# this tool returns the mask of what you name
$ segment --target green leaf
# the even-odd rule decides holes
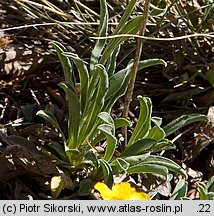
[[[188,197],[181,197],[180,200],[192,200]]]
[[[130,73],[132,69],[133,65],[133,60],[131,60],[125,69],[123,69],[112,76],[109,81],[109,89],[106,96],[105,107],[105,111],[109,111],[118,99],[120,97],[124,95],[127,89],[130,77]],[[162,65],[166,66],[166,62],[160,59],[150,59],[146,60],[140,61],[138,68],[138,70],[140,70],[150,66],[161,65]]]
[[[127,171],[130,165],[127,161],[122,158],[117,158],[117,159],[113,161],[110,165],[113,167],[117,167],[119,173],[122,173]]]
[[[151,155],[142,163],[147,163],[163,166],[167,167],[167,169],[171,171],[179,174],[185,177],[186,180],[188,177],[185,171],[186,170],[184,170],[177,164],[173,161],[167,158],[159,156]]]
[[[165,136],[165,133],[163,129],[157,126],[155,126],[149,130],[149,134],[148,134],[147,138],[153,139],[157,141],[158,141],[162,140]]]
[[[157,142],[155,140],[149,139],[144,139],[140,140],[129,146],[121,153],[121,157],[128,156],[134,156],[144,153],[149,152],[153,145],[154,146]]]
[[[65,82],[66,82],[73,86],[74,88],[75,86],[73,71],[72,65],[69,58],[63,55],[62,53],[67,51],[65,47],[60,43],[55,41],[56,42],[52,42],[51,44],[55,49],[57,53],[59,59],[62,65],[63,70],[64,72]]]
[[[133,66],[133,61],[130,61],[126,68],[118,72],[112,76],[111,77],[109,80],[109,88],[106,96],[106,100],[111,99],[116,95],[117,95],[117,92],[119,92],[125,81],[127,76],[128,76],[131,71],[131,70]]]
[[[40,110],[35,114],[43,118],[48,122],[58,129],[58,130],[62,130],[61,129],[55,116],[51,113],[47,111],[43,110]]]
[[[182,179],[176,184],[176,186],[170,197],[170,200],[180,200],[184,197],[186,197],[187,193],[188,186],[188,182]]]
[[[85,137],[90,137],[91,133],[93,133],[96,129],[97,127],[96,122],[98,118],[98,114],[99,114],[103,107],[106,93],[108,89],[108,75],[105,69],[102,65],[96,65],[95,67],[98,71],[99,77],[100,77],[99,81],[98,90],[96,96],[96,97],[93,102],[93,106],[89,109],[86,110],[87,114],[88,114],[87,118],[84,123],[80,133],[80,141],[77,142],[81,143],[87,138]]]
[[[197,182],[196,185],[196,187],[199,192],[200,196],[200,200],[208,200],[209,199],[207,194],[208,194],[205,184],[201,183],[202,182]]]
[[[108,162],[102,159],[99,160],[99,161],[103,171],[104,177],[104,181],[106,185],[110,188],[112,187],[114,181],[113,178],[112,169]]]
[[[207,194],[208,200],[214,200],[214,192],[210,192]]]
[[[65,150],[67,157],[69,161],[69,164],[72,166],[77,166],[83,161],[84,157],[84,152],[77,150],[79,149],[74,149],[66,148]]]
[[[106,70],[110,78],[115,72],[115,68],[116,69],[117,62],[116,60],[120,50],[120,46],[119,46],[111,53],[110,54],[110,55],[107,61],[106,66]]]
[[[104,127],[108,128],[107,129],[109,134],[110,132],[113,135],[115,133],[115,129],[114,122],[111,116],[106,112],[102,112],[97,116],[101,119],[106,123],[109,125]],[[101,127],[101,133],[96,136],[96,138],[95,138],[91,141],[91,145],[93,146],[100,142],[102,140],[106,138],[106,133],[103,132]]]
[[[92,162],[93,166],[94,165],[97,169],[99,164],[98,163],[98,159],[97,154],[93,153],[95,152],[89,151],[88,151],[85,156],[85,159]]]
[[[92,140],[91,139],[91,144],[90,142],[91,146],[94,146],[104,139],[106,138],[105,134],[101,132]]]
[[[126,24],[128,19],[129,19],[132,12],[136,4],[137,0],[131,0],[127,6],[125,11],[124,12],[123,16],[122,16],[118,25],[115,31],[115,35],[116,34],[124,28],[125,24]]]
[[[168,139],[164,139],[160,141],[155,145],[153,147],[151,150],[151,152],[155,153],[157,152],[169,150],[174,150],[176,149],[176,145],[169,140]]]
[[[100,112],[102,113],[99,113],[98,117],[104,121],[106,123],[112,125],[112,128],[114,126],[114,122],[112,118],[109,113],[105,112]]]
[[[214,70],[208,70],[210,71],[206,72],[205,76],[204,76],[206,80],[210,83],[213,88],[214,88]]]
[[[98,35],[99,37],[106,36],[108,27],[108,12],[107,7],[106,0],[100,0],[100,24],[98,30]],[[103,49],[105,45],[106,41],[105,39],[98,39],[94,48],[91,55],[90,65],[90,69],[91,73],[93,71],[96,64],[98,64],[99,56],[100,58]]]
[[[156,58],[152,59],[147,59],[139,62],[138,69],[139,70],[141,70],[148,67],[159,65],[163,65],[165,68],[167,65],[167,64],[164,60]]]
[[[120,97],[124,95],[127,89],[129,81],[129,76],[128,74],[125,78],[125,79],[121,87],[114,96],[113,96],[107,100],[105,102],[105,111],[110,111],[118,99]]]
[[[53,176],[51,180],[51,185],[50,183],[51,187],[51,191],[53,198],[57,198],[58,196],[61,192],[64,187],[64,184],[63,179],[61,175],[57,175],[59,176]]]
[[[122,159],[126,161],[128,164],[132,165],[136,165],[146,160],[146,157],[147,159],[150,155],[150,153],[146,153],[141,155],[130,156],[122,157]]]
[[[175,132],[179,129],[189,124],[199,121],[205,121],[207,120],[207,116],[200,114],[190,114],[186,115],[183,115],[174,120],[165,126],[163,128],[166,134],[166,137],[174,133]]]
[[[138,120],[138,121],[130,139],[128,143],[128,146],[132,145],[134,142],[144,138],[148,135],[149,130],[151,126],[151,120],[152,104],[150,99],[146,97],[138,96],[138,100],[140,101],[140,114]]]
[[[81,196],[86,196],[90,194],[91,194],[91,187],[93,184],[92,180],[90,179],[85,179],[81,181],[79,185],[78,195]]]
[[[128,120],[124,118],[116,118],[114,121],[115,129],[120,128],[126,126],[127,126],[131,127],[132,125],[131,121]]]
[[[68,130],[69,135],[68,142],[68,147],[71,149],[75,149],[78,145],[77,140],[79,132],[80,118],[80,105],[78,96],[75,91],[70,84],[62,82],[59,85],[65,92],[68,97],[68,107],[69,111]]]
[[[113,124],[115,129],[120,128],[126,126],[130,126],[131,128],[131,122],[123,118],[116,118],[118,119],[114,119],[114,124]],[[94,146],[98,143],[105,138],[105,134],[102,132],[95,137],[97,138],[94,138],[91,142],[91,146]]]
[[[47,111],[44,110],[40,110],[35,114],[43,118],[48,122],[54,126],[59,132],[60,136],[61,136],[63,141],[66,142],[66,139],[64,134],[61,129],[55,116],[51,113]]]
[[[130,72],[131,72],[133,65],[133,61],[131,60],[128,64],[126,68],[118,72],[111,77],[109,81],[109,88],[106,96],[105,105],[105,111],[109,112],[109,111],[118,99],[120,96],[124,95],[128,86]]]
[[[162,9],[163,8],[160,8],[153,6],[153,8],[150,13],[150,16],[157,17],[164,16],[167,11],[168,8],[167,7]]]
[[[63,146],[56,142],[52,141],[49,143],[49,146],[53,148],[57,153],[63,161],[67,161],[67,157],[65,152],[65,148],[64,150]]]
[[[209,192],[214,192],[214,176],[212,177],[208,180],[207,185],[206,187]]]
[[[68,165],[67,161],[62,160],[54,154],[51,152],[44,149],[41,150],[44,155],[48,156],[51,160],[56,162],[56,164],[60,164],[61,167],[67,167]]]
[[[165,136],[165,134],[164,130],[160,127],[161,121],[160,119],[151,118],[152,122],[156,125],[154,127],[149,130],[149,134],[148,134],[147,138],[150,138],[155,140],[158,141],[162,140]]]
[[[158,117],[152,117],[151,120],[154,124],[159,126],[160,127],[162,123],[162,118]]]
[[[126,171],[129,173],[146,173],[157,174],[165,176],[167,176],[168,173],[168,169],[166,167],[158,165],[150,164],[149,164],[143,163],[145,164],[140,164],[133,166],[132,166]]]
[[[116,49],[126,40],[130,38],[130,36],[122,37],[123,36],[115,38],[114,38],[110,40],[105,49],[103,52],[102,56],[99,63],[104,65],[110,56],[114,51]],[[139,31],[140,27],[140,22],[142,18],[141,16],[137,16],[128,22],[117,34],[135,34]]]
[[[88,94],[89,76],[88,71],[86,65],[83,60],[78,57],[78,55],[70,53],[71,52],[64,52],[62,54],[69,58],[74,62],[77,67],[79,75],[80,81],[80,100],[81,110],[82,114],[84,112],[85,106],[87,102]]]
[[[113,128],[112,127],[111,125],[107,124],[104,124],[100,125],[97,129],[103,132],[105,135],[107,139],[106,142],[106,148],[104,156],[104,160],[106,161],[110,161],[115,151],[116,147],[116,145],[117,141],[115,137],[112,133]]]

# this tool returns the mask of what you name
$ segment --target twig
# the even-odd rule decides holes
[[[89,38],[96,39],[109,39],[123,37],[132,37],[146,40],[155,41],[173,41],[186,39],[192,37],[207,37],[214,38],[214,32],[209,32],[211,33],[196,33],[188,35],[185,35],[177,37],[162,38],[150,37],[138,35],[130,34],[121,34],[109,36],[103,37],[91,37]]]
[[[128,113],[131,100],[132,100],[132,96],[134,88],[134,86],[138,69],[138,67],[142,50],[143,39],[141,38],[139,38],[137,39],[136,48],[134,62],[133,68],[131,74],[129,83],[126,96],[125,99],[124,106],[123,117],[126,118],[128,117]],[[144,36],[149,13],[150,1],[151,0],[145,0],[144,6],[144,10],[141,22],[141,26],[139,34],[140,36]],[[125,140],[125,145],[127,145],[127,127],[124,127],[124,131],[123,132]]]
[[[0,29],[0,32],[8,31],[13,30],[27,28],[33,27],[44,26],[56,25],[60,25],[60,24],[62,25],[67,24],[80,26],[78,25],[98,25],[101,23],[97,22],[65,22],[55,21],[57,22],[45,23],[40,23],[34,24],[24,25],[18,26],[2,29]],[[109,25],[118,25],[118,23],[109,23]]]

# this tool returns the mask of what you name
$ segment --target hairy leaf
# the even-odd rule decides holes
[[[166,136],[168,136],[172,134],[178,130],[179,129],[189,124],[199,121],[206,121],[207,119],[208,118],[204,115],[200,114],[190,114],[186,115],[183,115],[174,120],[165,126],[163,128],[166,134]]]

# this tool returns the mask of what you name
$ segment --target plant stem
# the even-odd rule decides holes
[[[136,46],[135,55],[133,68],[130,77],[130,79],[126,95],[124,103],[124,106],[123,117],[126,118],[128,117],[129,108],[132,98],[135,82],[138,69],[138,67],[142,50],[142,45],[144,40],[142,38],[138,38],[136,44]],[[141,23],[140,31],[139,34],[140,36],[144,36],[146,28],[146,24],[148,20],[149,10],[150,4],[150,0],[145,0],[144,5],[144,9],[142,18]],[[127,145],[127,127],[124,127],[123,129],[123,133],[125,140],[125,145]]]

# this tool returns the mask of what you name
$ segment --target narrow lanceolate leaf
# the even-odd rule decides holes
[[[119,161],[121,160],[125,161],[124,163],[126,162],[128,164],[134,166],[132,165],[136,165],[142,162],[148,157],[149,157],[150,153],[144,153],[146,154],[132,156],[120,157],[111,162],[111,165],[114,166],[116,161],[119,160]]]
[[[153,7],[153,8],[150,13],[150,17],[151,16],[157,17],[164,16],[168,9],[168,7],[163,8]]]
[[[170,197],[170,200],[180,200],[184,197],[186,197],[187,193],[188,186],[188,182],[182,179],[183,180],[181,180],[177,183],[175,188]]]
[[[147,163],[152,164],[164,166],[169,170],[173,172],[177,173],[185,177],[186,180],[188,177],[184,169],[183,169],[177,164],[173,161],[167,158],[166,158],[159,156],[151,155],[142,163]]]
[[[112,129],[112,132],[110,133],[114,134],[115,132],[114,120],[112,118],[109,113],[105,112],[101,112],[100,114],[99,112],[98,118],[100,118],[103,122],[107,123],[108,126],[111,131]],[[92,141],[91,139],[91,146],[95,146],[97,144],[101,141],[105,139],[106,137],[105,133],[101,130],[100,131],[100,132],[96,137],[95,139],[94,136]]]
[[[119,23],[114,33],[114,34],[118,34],[118,32],[127,34],[130,33],[130,34],[132,33],[134,34],[138,32],[140,27],[139,22],[140,24],[139,20],[134,24],[129,22],[128,24],[127,22],[129,18],[130,20],[130,16],[135,6],[137,0],[131,0],[126,8],[126,9],[122,17],[121,18]],[[108,59],[110,56],[118,46],[120,46],[122,42],[129,38],[114,38],[116,39],[112,39],[107,45],[102,55],[100,62],[101,64],[105,64]],[[127,30],[127,26],[129,26],[129,28],[134,28],[134,30],[133,31],[129,31]],[[123,31],[125,27],[126,27],[125,31]],[[134,19],[135,21],[135,18]]]
[[[207,116],[200,114],[189,114],[187,115],[183,115],[174,120],[165,126],[163,128],[166,134],[166,136],[168,136],[172,134],[178,130],[179,129],[189,124],[200,121],[205,121],[207,120]]]
[[[120,49],[120,46],[119,46],[111,53],[110,54],[109,59],[107,61],[106,66],[106,70],[110,78],[115,72],[115,71],[117,63],[117,57],[119,53]]]
[[[109,111],[118,99],[120,97],[124,95],[127,89],[128,84],[130,79],[130,73],[132,69],[133,65],[133,60],[131,60],[128,64],[126,68],[119,71],[116,74],[112,75],[109,81],[109,89],[106,96],[105,107],[105,111]],[[162,65],[166,66],[166,62],[160,59],[150,59],[146,60],[140,61],[138,68],[138,70],[144,69],[144,68],[157,65]]]
[[[157,143],[157,144],[152,147],[151,152],[156,153],[162,151],[170,150],[174,150],[176,149],[176,145],[169,140],[168,139],[164,139],[158,142]]]
[[[197,182],[196,185],[196,187],[199,192],[200,196],[200,200],[208,200],[209,199],[207,193],[208,195],[208,192],[204,183],[200,182]]]
[[[73,71],[72,65],[69,58],[63,55],[62,53],[67,51],[65,47],[60,43],[55,41],[56,42],[52,42],[51,44],[55,49],[57,53],[59,59],[62,65],[63,70],[64,72],[65,82],[69,83],[74,87],[75,85]]]
[[[130,38],[130,36],[126,36],[128,37],[119,37],[111,39],[104,50],[99,63],[104,65],[110,56],[111,53],[126,40]],[[143,18],[140,16],[138,16],[129,21],[119,33],[122,34],[135,34],[139,31],[140,27],[140,20]]]
[[[97,129],[103,132],[105,135],[107,139],[106,142],[106,147],[104,156],[104,160],[108,162],[110,161],[115,151],[116,147],[116,145],[117,141],[115,137],[112,133],[112,130],[114,130],[111,125],[105,124],[101,124],[103,125],[100,125]]]
[[[108,27],[108,13],[106,0],[100,0],[100,24],[98,30],[98,35],[99,37],[104,36],[106,36]],[[101,55],[103,49],[105,45],[106,41],[105,39],[98,39],[94,48],[91,55],[90,66],[90,71],[93,72],[95,66],[98,62],[99,58]]]
[[[91,186],[93,185],[93,181],[91,179],[87,178],[85,179],[84,179],[80,182],[79,186],[78,195],[83,196],[85,196],[91,194]]]
[[[113,167],[117,167],[119,173],[124,172],[126,172],[130,166],[130,165],[127,161],[122,158],[117,158],[116,160],[112,161],[110,165]]]
[[[127,126],[131,127],[131,122],[124,118],[117,118],[116,120],[115,118],[113,125],[114,125],[114,129],[117,129],[122,127]],[[95,146],[97,144],[105,138],[105,134],[102,132],[99,134],[98,134],[96,138],[91,141],[91,146]]]
[[[106,185],[110,188],[112,187],[113,183],[114,179],[113,181],[113,175],[111,165],[110,167],[109,163],[102,159],[99,160],[99,161],[103,171],[104,177],[104,181]]]
[[[214,192],[214,176],[210,178],[207,183],[207,190],[210,192]]]
[[[64,133],[62,131],[56,118],[53,114],[47,111],[43,110],[40,110],[35,114],[43,118],[48,122],[54,126],[59,132],[60,136],[61,136],[63,141],[66,142],[66,139]]]
[[[130,61],[125,69],[122,70],[118,72],[111,77],[109,81],[109,88],[106,96],[105,105],[105,111],[109,112],[109,111],[118,99],[120,97],[125,94],[128,85],[129,79],[130,76],[129,76],[133,66],[133,61]]]
[[[152,164],[147,163],[149,164],[144,163],[146,164],[141,164],[133,166],[132,166],[126,171],[129,173],[146,173],[157,174],[165,176],[168,174],[168,169],[166,167],[158,165]]]
[[[114,122],[112,118],[109,113],[105,112],[100,112],[102,113],[99,113],[98,117],[106,123],[111,125],[113,127],[114,126]]]
[[[210,192],[206,195],[208,196],[208,200],[214,200],[214,192]]]
[[[133,67],[133,60],[131,60],[125,68],[119,71],[110,77],[109,84],[109,89],[106,97],[107,101],[110,97],[111,98],[119,92],[125,82],[126,79],[130,73]],[[160,59],[148,59],[139,62],[138,70],[141,70],[145,68],[153,66],[160,65],[166,66],[167,64],[164,60]]]
[[[132,156],[136,155],[134,156],[144,153],[149,152],[151,147],[153,146],[157,143],[156,140],[148,139],[141,139],[143,140],[139,140],[126,148],[121,154],[121,157],[128,156]]]
[[[83,125],[81,129],[80,136],[80,141],[78,142],[82,142],[84,141],[86,137],[90,137],[90,133],[97,127],[96,122],[98,118],[98,115],[103,107],[106,93],[108,89],[109,84],[108,81],[108,75],[105,69],[102,65],[96,65],[95,67],[98,72],[99,78],[98,89],[95,96],[93,101],[92,102],[92,107],[88,107],[91,109],[87,109],[85,112],[88,114],[87,121]]]
[[[65,83],[61,82],[59,85],[65,92],[68,98],[69,119],[68,122],[68,134],[69,136],[68,141],[68,145],[69,149],[74,149],[78,146],[77,139],[79,133],[80,117],[80,105],[78,96],[72,86],[67,83]]]
[[[138,96],[138,98],[140,102],[140,114],[138,120],[138,121],[130,139],[128,143],[128,146],[132,145],[135,142],[139,140],[144,138],[148,133],[151,126],[151,118],[152,104],[150,99],[146,97]]]
[[[49,146],[53,148],[55,150],[62,160],[66,162],[67,160],[66,153],[65,152],[65,148],[64,150],[63,146],[56,142],[52,141],[49,143]]]
[[[131,121],[128,120],[124,118],[118,118],[114,119],[114,121],[115,129],[120,128],[126,126],[127,126],[131,127],[132,125]]]
[[[81,112],[83,113],[85,106],[87,102],[88,94],[89,76],[88,71],[86,65],[83,60],[78,57],[78,55],[67,52],[66,52],[62,54],[69,58],[70,58],[72,62],[74,62],[78,70],[80,81],[80,96]]]
[[[154,139],[154,140],[158,141],[162,140],[165,136],[165,134],[164,130],[160,127],[159,122],[155,121],[151,121],[156,125],[154,127],[149,130],[149,134],[148,134],[147,138]]]
[[[136,4],[137,0],[131,0],[127,6],[125,11],[122,17],[121,18],[119,23],[114,33],[115,34],[116,34],[123,29],[128,20],[129,19],[132,12]]]
[[[46,121],[50,123],[59,130],[61,130],[61,129],[55,116],[51,113],[47,111],[43,110],[39,110],[36,114],[37,115],[44,118]]]
[[[138,69],[139,70],[149,67],[153,66],[162,65],[165,67],[167,66],[167,64],[164,60],[156,58],[152,59],[147,59],[139,62]]]
[[[119,98],[124,95],[127,89],[129,81],[130,74],[128,74],[125,78],[123,83],[121,87],[116,93],[115,95],[114,93],[114,96],[105,101],[105,111],[109,112],[112,108],[115,103],[118,99]]]
[[[111,99],[116,95],[117,95],[117,92],[120,91],[121,88],[125,81],[127,76],[128,76],[132,69],[133,65],[133,61],[130,61],[126,68],[117,72],[117,73],[112,76],[109,80],[109,88],[106,96],[106,100]]]

